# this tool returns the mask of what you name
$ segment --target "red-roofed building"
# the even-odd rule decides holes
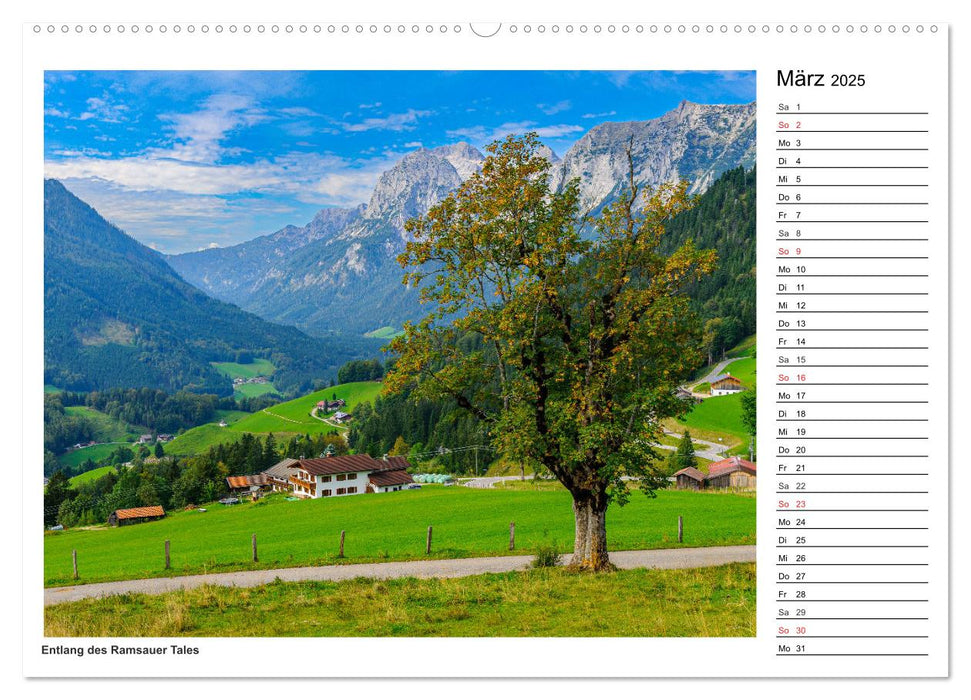
[[[754,463],[737,456],[733,456],[721,461],[709,464],[706,480],[706,486],[710,489],[724,488],[728,489],[751,490],[756,488],[757,465]]]
[[[412,482],[411,476],[405,471],[410,465],[404,457],[394,457],[378,460],[364,454],[326,457],[300,460],[290,466],[296,472],[289,478],[295,496],[306,498],[317,498],[359,494],[371,492],[384,492],[401,490],[404,486]]]
[[[160,519],[165,517],[164,509],[160,506],[148,506],[146,507],[140,507],[116,510],[108,516],[108,525],[120,526]]]

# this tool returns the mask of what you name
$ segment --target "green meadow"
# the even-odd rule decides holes
[[[120,446],[125,445],[130,446],[130,441],[113,443],[100,444],[68,452],[58,456],[58,461],[64,468],[75,469],[89,459],[97,462],[110,456],[110,454]]]
[[[228,427],[221,427],[216,423],[210,423],[190,429],[165,446],[166,454],[187,455],[200,453],[217,444],[235,442],[241,439],[243,433],[262,435],[272,432],[276,438],[286,439],[297,434],[315,434],[340,429],[312,416],[311,412],[321,400],[332,399],[334,395],[345,400],[349,406],[344,411],[350,411],[359,403],[373,400],[380,393],[382,386],[380,382],[355,382],[330,387],[268,408],[252,414],[234,412],[231,420],[227,418]]]
[[[269,377],[275,372],[276,368],[269,360],[263,359],[256,359],[252,362],[247,364],[243,364],[232,362],[211,362],[212,366],[216,368],[219,372],[231,378],[251,378],[257,376],[264,376]]]
[[[81,484],[89,481],[93,481],[117,470],[114,466],[105,466],[91,470],[70,478],[69,482],[70,486],[75,487]]]
[[[274,583],[253,588],[207,586],[159,595],[127,594],[45,607],[44,626],[46,637],[502,637],[754,637],[756,632],[756,581],[754,564],[731,564],[722,566],[680,570],[633,569],[600,574],[582,574],[551,568],[443,579],[404,578],[382,581],[361,578],[338,582]]]
[[[78,551],[79,583],[261,568],[273,568],[355,562],[508,555],[509,523],[516,522],[516,553],[531,553],[540,545],[553,544],[565,552],[572,547],[574,523],[570,494],[563,490],[499,490],[425,485],[421,490],[288,502],[280,495],[236,506],[206,505],[206,513],[195,510],[171,513],[162,520],[123,527],[78,529],[45,533],[45,586],[72,584],[71,550]],[[607,512],[608,542],[612,550],[747,544],[755,543],[755,499],[749,495],[665,490],[652,500],[635,491],[626,507],[611,506]],[[163,570],[164,541],[171,541],[172,570]],[[345,560],[337,559],[340,531],[346,531]],[[259,563],[251,562],[251,534],[258,538]],[[684,517],[684,543],[677,544],[677,516]],[[433,526],[432,554],[425,556],[427,526]]]

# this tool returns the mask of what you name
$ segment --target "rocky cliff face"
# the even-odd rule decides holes
[[[360,333],[386,325],[399,326],[405,320],[420,315],[416,292],[401,286],[402,271],[395,260],[406,240],[404,226],[407,219],[426,212],[477,170],[485,158],[479,150],[465,142],[411,152],[381,176],[367,205],[351,210],[326,209],[304,228],[294,227],[237,246],[169,257],[169,262],[186,280],[219,298],[235,303],[265,318],[295,325],[314,334],[338,329]],[[551,181],[556,188],[573,178],[580,178],[581,205],[586,212],[595,212],[616,197],[627,183],[627,148],[631,144],[637,180],[648,186],[680,179],[690,180],[692,193],[702,193],[725,169],[755,164],[755,105],[702,105],[683,101],[678,108],[652,121],[602,123],[589,131],[560,159],[546,146],[544,154],[552,164]]]
[[[701,193],[724,171],[740,165],[749,167],[755,163],[755,105],[705,105],[683,102],[678,108],[657,119],[648,121],[603,123],[590,130],[565,155],[554,171],[553,186],[559,186],[573,178],[580,178],[581,207],[587,211],[595,211],[611,200],[626,183],[628,172],[626,146],[631,145],[637,181],[648,186],[685,179],[691,182],[691,193]]]

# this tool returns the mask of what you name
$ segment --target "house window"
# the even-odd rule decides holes
[[[336,476],[336,480],[338,481],[342,481],[346,480],[346,474],[339,474]]]
[[[352,494],[357,493],[357,487],[349,487],[345,490],[348,494]]]
[[[321,492],[323,497],[327,497],[332,495],[332,490],[330,489],[325,489]]]
[[[338,488],[337,491],[337,495],[345,495],[345,494],[347,490],[346,488]]]
[[[326,475],[321,478],[322,482],[326,483],[331,481],[331,477],[330,475]]]

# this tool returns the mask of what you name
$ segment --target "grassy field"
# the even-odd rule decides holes
[[[677,420],[666,421],[665,427],[676,432],[682,432],[686,428],[690,430],[693,437],[716,442],[720,436],[727,445],[729,440],[747,441],[747,432],[741,418],[741,393],[717,396],[706,399],[699,403],[685,416]]]
[[[636,569],[596,575],[571,573],[560,569],[540,569],[502,574],[489,574],[451,579],[398,579],[383,581],[361,579],[339,582],[276,583],[249,589],[210,586],[153,596],[128,594],[45,607],[44,614],[45,637],[253,637],[338,637],[753,637],[756,632],[756,585],[754,564],[732,564],[723,566],[683,570]]]
[[[528,553],[549,541],[566,551],[572,547],[574,523],[570,495],[563,490],[523,491],[426,486],[420,490],[305,501],[287,501],[279,496],[237,506],[210,505],[207,511],[174,512],[162,520],[123,528],[75,529],[45,534],[45,586],[71,584],[71,551],[77,549],[81,583],[167,575],[163,568],[163,542],[171,540],[172,569],[168,575],[336,563],[339,532],[346,530],[345,555],[348,562],[423,559],[427,526],[434,526],[432,559],[508,554],[508,524],[515,521],[517,553]],[[609,546],[613,550],[677,547],[677,518],[684,515],[686,547],[755,543],[755,499],[727,493],[662,491],[654,500],[635,492],[627,506],[610,508],[607,515]],[[258,534],[260,564],[251,562],[251,534]]]
[[[234,387],[234,397],[239,398],[253,398],[267,394],[275,394],[279,393],[272,382],[258,384],[245,384]]]
[[[74,469],[90,458],[95,462],[107,458],[116,449],[122,445],[130,445],[129,441],[128,442],[115,443],[101,444],[72,451],[58,456],[58,462],[66,468]]]
[[[95,480],[109,473],[115,472],[116,468],[112,466],[103,466],[83,473],[73,477],[69,481],[70,486],[75,487],[86,482]]]
[[[53,385],[45,384],[44,387],[44,393],[61,393],[63,390]]]
[[[231,378],[251,378],[257,376],[264,376],[269,377],[275,372],[276,368],[269,360],[263,359],[256,359],[252,363],[244,364],[229,362],[214,362],[210,364],[221,373]]]
[[[756,358],[752,357],[747,357],[734,362],[727,366],[724,371],[739,379],[745,388],[754,388],[756,385]]]
[[[70,415],[77,415],[82,416],[90,421],[94,427],[95,432],[93,438],[97,442],[132,442],[141,434],[149,432],[148,428],[130,424],[112,417],[95,409],[85,406],[70,406],[65,408],[65,412]]]
[[[198,454],[217,444],[235,442],[241,439],[243,433],[262,435],[272,432],[277,439],[287,439],[297,434],[329,432],[339,428],[312,417],[310,412],[320,400],[332,398],[334,394],[348,402],[347,412],[362,401],[373,401],[383,386],[378,382],[357,382],[339,385],[286,402],[277,404],[257,413],[227,412],[227,427],[220,427],[217,421],[190,429],[165,446],[166,453],[176,455]]]
[[[385,326],[366,333],[365,332],[365,337],[389,340],[400,335],[404,332],[391,326]]]
[[[237,377],[247,379],[258,376],[270,377],[277,368],[267,359],[258,358],[251,363],[245,364],[230,362],[214,362],[210,363],[217,371],[233,379]],[[264,384],[245,384],[235,387],[234,394],[236,398],[246,397],[250,398],[272,393],[279,393],[271,381]]]

